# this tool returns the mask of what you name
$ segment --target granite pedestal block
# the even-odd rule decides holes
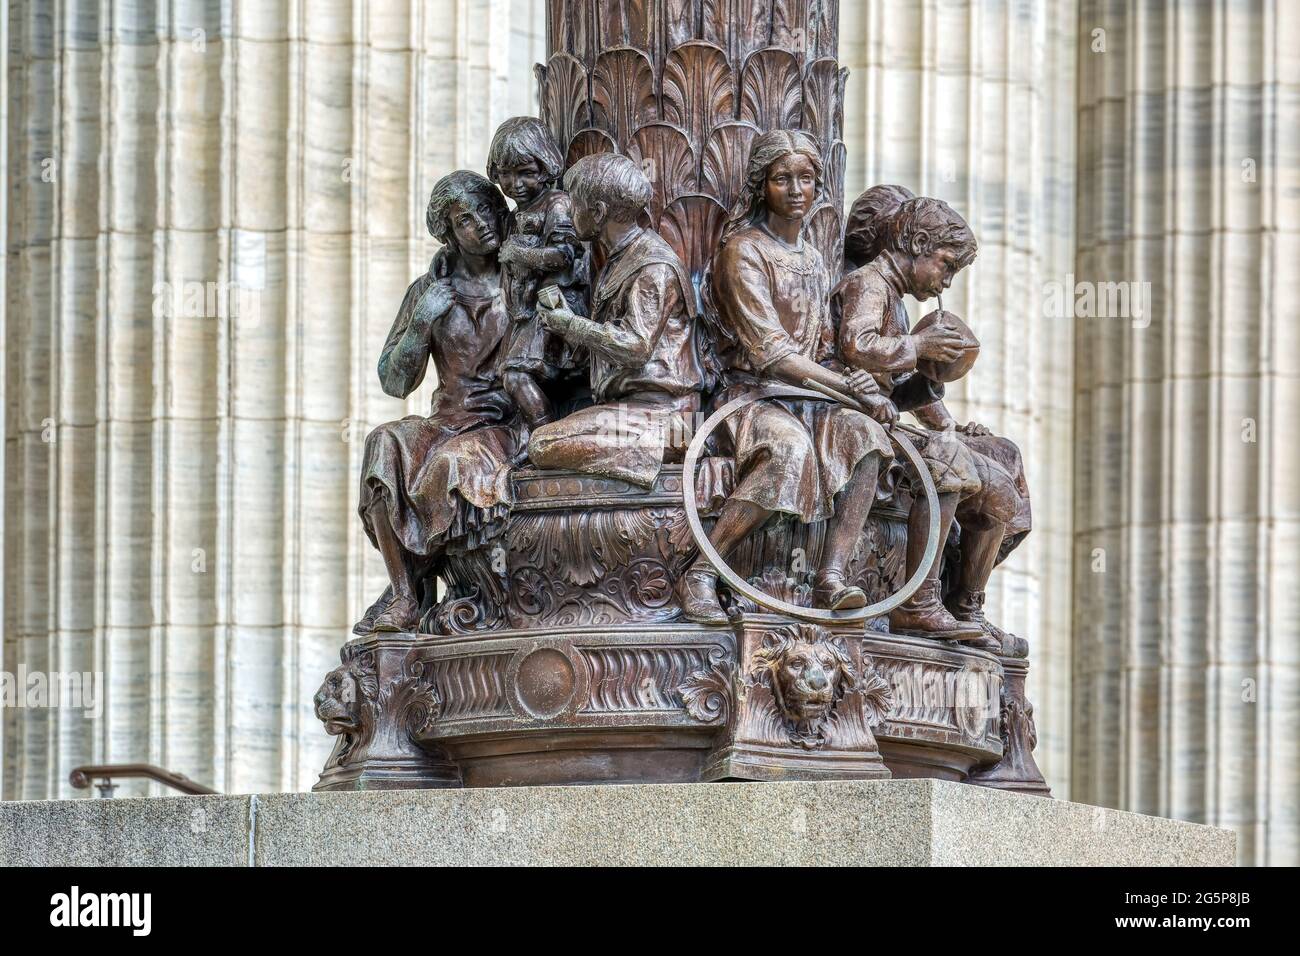
[[[429,865],[995,865],[1232,866],[1236,835],[1224,829],[931,779],[455,789],[0,803],[0,865]]]

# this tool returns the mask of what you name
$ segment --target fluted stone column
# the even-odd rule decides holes
[[[1300,864],[1295,794],[1300,781],[1300,681],[1296,680],[1300,643],[1300,461],[1293,434],[1300,400],[1300,8],[1282,0],[1211,4],[1083,0],[1079,21],[1079,281],[1150,283],[1150,313],[1075,320],[1078,452],[1076,456],[1073,799],[1235,828],[1244,863]]]
[[[0,193],[0,670],[7,664],[5,635],[7,631],[6,588],[3,584],[10,550],[8,542],[7,522],[10,455],[8,437],[13,431],[8,389],[9,374],[8,325],[8,269],[10,180],[8,147],[10,110],[9,99],[9,20],[7,8],[0,4],[0,181],[5,184]],[[5,715],[0,711],[0,798],[4,793],[3,781],[10,751]]]
[[[1042,288],[1072,270],[1074,240],[1074,0],[1042,0],[1023,4],[969,0],[922,4],[904,0],[868,0],[841,4],[841,63],[850,69],[845,110],[848,202],[871,184],[896,183],[949,202],[968,219],[981,246],[977,260],[958,278],[943,304],[964,317],[982,340],[981,356],[970,376],[948,389],[948,405],[959,421],[975,420],[1016,441],[1022,450],[1033,501],[1034,531],[989,582],[990,617],[1031,643],[1028,694],[1035,707],[1038,734],[1037,761],[1054,792],[1069,794],[1071,542],[1072,330],[1067,322],[1043,316]]]
[[[5,798],[72,796],[67,774],[77,763],[148,761],[230,792],[307,788],[330,746],[310,710],[312,694],[360,611],[386,579],[354,515],[360,440],[375,423],[427,408],[429,386],[405,403],[381,395],[373,365],[402,293],[436,248],[424,229],[423,205],[436,178],[459,166],[482,169],[491,132],[509,114],[536,111],[531,67],[545,51],[539,0],[444,0],[364,4],[337,0],[153,4],[15,1],[8,4],[5,86],[4,466],[3,671],[102,671],[107,685],[104,714],[91,720],[68,708],[0,712],[0,794]],[[148,792],[142,784],[124,784],[118,795]]]

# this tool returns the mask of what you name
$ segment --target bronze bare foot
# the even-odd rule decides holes
[[[717,598],[716,589],[717,577],[710,570],[693,568],[680,577],[675,587],[675,593],[681,605],[683,614],[687,619],[704,624],[715,625],[728,623],[728,617]]]
[[[865,592],[859,587],[847,583],[841,570],[819,571],[814,579],[814,602],[816,606],[836,610],[858,609],[866,606],[867,602]]]
[[[385,610],[376,617],[373,628],[373,632],[412,632],[416,630],[419,622],[419,603],[410,594],[396,594]]]

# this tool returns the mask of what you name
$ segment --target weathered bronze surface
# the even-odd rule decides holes
[[[841,128],[846,72],[836,64],[838,3],[781,0],[760,4],[690,0],[550,0],[547,62],[537,67],[542,117],[510,119],[496,132],[484,176],[458,170],[435,186],[426,221],[443,247],[407,292],[379,363],[388,393],[408,396],[433,364],[439,381],[430,413],[379,426],[367,439],[360,504],[365,529],[383,556],[391,584],[363,617],[315,699],[317,714],[337,741],[317,789],[933,776],[1046,795],[1031,753],[1036,733],[1024,691],[1026,643],[989,623],[981,610],[988,573],[1029,532],[1029,497],[1016,446],[973,423],[958,427],[942,403],[944,384],[970,373],[979,353],[977,337],[958,317],[936,311],[910,328],[903,297],[934,297],[976,256],[975,236],[952,208],[893,186],[874,187],[855,202],[845,230]],[[914,414],[922,429],[899,423],[899,411]]]

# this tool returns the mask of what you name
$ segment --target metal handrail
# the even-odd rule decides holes
[[[98,781],[95,785],[103,798],[110,798],[117,785],[112,782],[114,778],[141,778],[150,779],[189,795],[213,795],[219,792],[196,782],[185,776],[150,764],[111,764],[107,765],[85,765],[75,768],[70,775],[70,784],[77,789],[88,789],[94,781]]]

